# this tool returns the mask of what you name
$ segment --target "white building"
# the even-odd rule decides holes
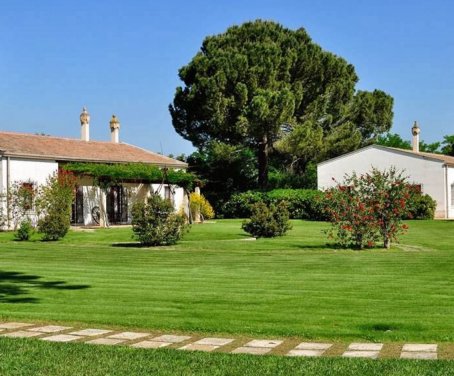
[[[59,166],[68,162],[85,162],[115,164],[120,163],[143,163],[164,168],[177,169],[187,169],[186,163],[124,143],[119,141],[119,133],[120,123],[114,115],[110,122],[111,142],[89,141],[89,123],[90,117],[85,108],[80,117],[81,124],[81,140],[75,139],[0,131],[0,193],[6,194],[13,184],[24,184],[38,186],[46,183],[47,179],[58,170]],[[176,210],[184,209],[187,213],[188,199],[183,188],[166,184],[151,184],[139,181],[127,181],[112,187],[106,192],[93,185],[93,179],[89,177],[84,177],[79,179],[75,202],[73,204],[72,221],[74,225],[88,225],[105,224],[105,219],[111,224],[126,224],[131,222],[131,207],[137,200],[143,200],[153,192],[158,192],[161,196],[171,199]],[[2,210],[6,211],[6,202]]]
[[[412,129],[413,137],[413,150],[409,150],[386,147],[378,145],[372,145],[332,159],[319,163],[317,168],[318,176],[318,189],[323,190],[335,186],[336,182],[342,182],[344,177],[353,173],[362,174],[370,171],[372,167],[383,170],[393,167],[404,171],[404,175],[408,176],[409,182],[420,186],[422,193],[429,194],[437,203],[435,218],[454,219],[454,157],[431,153],[419,152],[419,128],[416,123]]]

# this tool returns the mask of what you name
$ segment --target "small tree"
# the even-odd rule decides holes
[[[27,180],[29,181],[16,181],[12,183],[8,190],[8,193],[3,194],[2,200],[3,202],[3,213],[1,222],[4,222],[4,225],[12,224],[15,231],[23,221],[33,222],[32,218],[35,214],[35,203],[38,193],[37,183]]]
[[[398,240],[398,236],[408,228],[401,220],[409,214],[409,203],[412,193],[412,189],[403,173],[393,167],[388,170],[381,171],[373,167],[371,172],[359,176],[354,173],[345,177],[344,181],[326,192],[326,205],[325,209],[330,216],[332,225],[329,235],[337,239],[342,246],[353,246],[360,249],[374,246],[376,241],[382,239],[385,248],[390,248],[391,242]]]
[[[249,221],[243,222],[242,227],[245,231],[258,238],[263,237],[270,237],[283,236],[292,227],[289,221],[289,215],[286,202],[281,202],[277,205],[271,204],[268,206],[262,202],[258,202],[251,207],[252,213]]]
[[[70,227],[71,207],[75,195],[76,179],[73,173],[64,170],[60,170],[48,178],[46,185],[40,187],[39,195],[36,201],[37,211],[44,215],[38,222],[38,231],[43,234],[43,240],[50,241],[57,240],[65,236]]]
[[[8,222],[8,210],[7,206],[8,204],[7,197],[6,193],[0,193],[0,231],[1,231],[7,228]]]
[[[28,241],[33,233],[34,229],[30,220],[29,219],[25,219],[20,223],[19,227],[15,233],[14,236],[16,241]]]
[[[173,206],[169,200],[162,199],[159,195],[153,195],[148,198],[147,203],[135,203],[132,209],[132,227],[135,237],[139,240],[141,244],[149,246],[168,245],[175,244],[182,237],[186,227],[184,217],[175,213]]]

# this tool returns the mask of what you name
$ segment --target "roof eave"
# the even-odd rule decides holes
[[[36,159],[49,161],[64,162],[77,162],[100,163],[125,163],[143,163],[161,167],[188,168],[188,164],[184,162],[175,163],[171,162],[170,163],[164,162],[149,162],[145,161],[139,162],[135,162],[120,160],[93,159],[87,158],[75,158],[60,156],[46,156],[33,154],[19,153],[14,153],[6,152],[3,154],[5,156],[23,158]]]
[[[327,160],[319,163],[316,165],[319,166],[326,164],[335,160],[341,159],[350,155],[357,154],[355,153],[361,152],[367,149],[373,148],[391,152],[416,158],[420,158],[431,161],[441,163],[450,164],[442,159],[443,158],[438,158],[425,155],[416,153],[410,150],[396,148],[375,144],[370,145],[353,151]]]

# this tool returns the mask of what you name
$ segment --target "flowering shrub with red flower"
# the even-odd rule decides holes
[[[329,216],[332,225],[328,233],[329,237],[337,240],[340,245],[347,247],[363,248],[375,246],[377,241],[382,240],[385,248],[390,248],[391,242],[398,241],[398,236],[406,231],[408,226],[402,223],[402,218],[408,216],[409,212],[408,204],[413,194],[412,188],[404,175],[393,167],[388,170],[381,171],[374,168],[368,173],[359,176],[354,173],[345,177],[343,182],[326,191],[325,200],[325,209]]]

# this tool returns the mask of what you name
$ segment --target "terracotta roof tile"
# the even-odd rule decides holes
[[[0,154],[8,156],[20,156],[35,159],[49,159],[63,161],[102,162],[107,163],[129,163],[138,162],[171,167],[186,168],[188,164],[138,147],[123,143],[118,143],[95,141],[84,141],[76,139],[65,138],[10,132],[0,131]]]

